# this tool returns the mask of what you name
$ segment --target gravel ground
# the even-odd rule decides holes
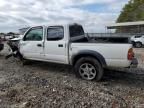
[[[32,62],[28,65],[23,66],[17,61],[13,58],[6,60],[4,58],[4,52],[1,53],[0,58],[0,108],[144,108],[144,76],[143,63],[141,57],[140,59],[143,50],[137,49],[134,51],[138,53],[136,55],[139,59],[140,64],[138,69],[126,69],[121,71],[117,70],[114,71],[106,70],[103,80],[99,82],[92,81],[92,82],[87,81],[76,78],[73,72],[71,67],[63,65],[54,64],[41,62]]]

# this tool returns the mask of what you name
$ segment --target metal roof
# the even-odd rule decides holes
[[[107,26],[108,29],[112,29],[118,27],[132,26],[135,26],[144,25],[144,21],[138,21],[134,22],[127,22],[119,23],[111,24]]]

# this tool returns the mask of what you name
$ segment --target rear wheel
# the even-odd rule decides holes
[[[77,78],[78,77],[82,78],[82,79],[90,81],[95,79],[97,81],[101,80],[101,79],[103,75],[103,69],[101,65],[95,58],[89,57],[82,57],[84,58],[80,58],[76,63],[74,67]]]
[[[140,42],[136,42],[135,45],[136,48],[141,48],[142,47],[142,43]]]

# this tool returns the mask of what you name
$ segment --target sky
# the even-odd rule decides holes
[[[125,4],[128,3],[128,0],[0,0],[0,32],[10,32],[10,31],[14,32],[18,32],[18,29],[25,27],[37,25],[44,25],[62,23],[73,23],[73,22],[82,24],[84,26],[85,32],[98,32],[96,33],[102,32],[106,32],[106,25],[108,25],[115,22],[120,13],[120,12]]]

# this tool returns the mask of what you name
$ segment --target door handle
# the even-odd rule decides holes
[[[42,44],[37,44],[38,47],[42,47]]]
[[[63,47],[63,44],[58,44],[58,47]]]

